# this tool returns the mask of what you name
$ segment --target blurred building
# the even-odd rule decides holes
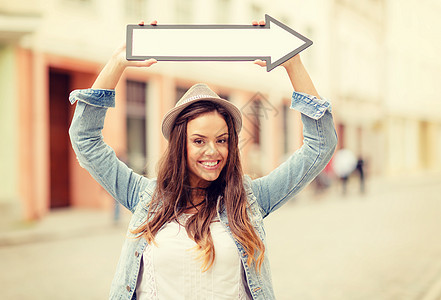
[[[340,147],[347,147],[365,159],[372,175],[381,175],[439,169],[441,165],[441,118],[438,113],[441,103],[435,96],[441,92],[436,81],[441,76],[440,43],[437,39],[441,27],[436,17],[441,11],[441,5],[436,1],[364,0],[360,1],[334,0],[295,1],[181,0],[152,1],[148,0],[23,0],[0,2],[0,177],[0,215],[16,218],[38,219],[57,207],[85,207],[111,209],[113,203],[108,195],[78,164],[70,145],[67,133],[73,111],[67,100],[70,90],[90,87],[101,68],[117,46],[125,40],[125,25],[156,20],[163,24],[183,23],[202,24],[244,24],[261,19],[267,13],[313,40],[314,45],[302,53],[302,58],[316,84],[320,93],[332,100]],[[217,92],[242,108],[245,122],[240,144],[245,171],[252,176],[259,176],[270,171],[302,143],[300,115],[287,109],[292,90],[283,69],[277,69],[269,73],[248,62],[234,63],[181,63],[161,62],[148,70],[132,69],[126,71],[117,89],[117,106],[109,111],[104,132],[105,139],[112,146],[119,157],[135,170],[154,177],[156,164],[166,145],[160,131],[161,117],[191,85],[197,82],[206,82]]]
[[[336,101],[336,112],[340,143],[365,159],[371,172],[386,175],[429,170],[441,170],[441,118],[437,112],[441,109],[441,101],[435,96],[441,91],[437,81],[441,76],[441,61],[437,55],[441,50],[441,42],[436,37],[441,35],[441,25],[435,16],[441,14],[441,3],[437,1],[404,1],[391,0],[355,1],[337,0],[333,8],[330,34],[334,37],[332,59],[334,76],[329,76],[332,87],[332,94]]]

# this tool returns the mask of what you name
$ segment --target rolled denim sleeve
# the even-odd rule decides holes
[[[302,93],[294,92],[292,96],[290,108],[298,111],[312,119],[317,120],[322,117],[325,113],[327,111],[331,112],[331,105],[329,101],[323,98],[319,98]]]
[[[282,164],[266,176],[253,180],[251,184],[252,189],[261,207],[263,217],[265,217],[285,203],[300,191],[318,175],[329,162],[335,150],[337,143],[337,137],[331,112],[331,107],[330,102],[322,98],[319,98],[301,93],[294,92],[291,103],[291,109],[295,109],[301,112],[301,117],[303,125],[303,134],[304,138],[302,147],[295,152]]]
[[[69,131],[72,146],[76,154],[80,165],[86,169],[98,183],[106,189],[111,195],[115,199],[127,208],[133,212],[134,208],[139,200],[138,194],[147,186],[146,178],[134,172],[118,159],[113,149],[104,142],[102,131],[107,108],[114,106],[115,93],[111,90],[95,90],[90,89],[73,91],[70,96],[71,103],[78,101]]]
[[[69,100],[72,105],[77,101],[80,101],[96,107],[102,107],[104,108],[115,107],[115,90],[99,89],[84,89],[80,90],[75,90],[70,93]]]

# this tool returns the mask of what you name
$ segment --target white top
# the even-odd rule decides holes
[[[200,300],[205,299],[235,299],[245,300],[249,299],[245,292],[242,274],[241,263],[237,248],[233,240],[217,219],[209,225],[215,249],[215,262],[207,272],[201,272],[202,261],[197,259],[199,252],[194,248],[197,244],[189,238],[185,229],[180,223],[184,224],[190,215],[185,215],[180,218],[179,222],[173,221],[164,226],[157,234],[155,238],[157,245],[147,245],[144,251],[136,290],[137,299],[158,299],[162,300],[167,299],[175,300],[182,299]]]

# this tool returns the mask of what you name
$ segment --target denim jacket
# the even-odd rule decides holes
[[[115,105],[115,90],[74,90],[70,96],[71,103],[78,101],[69,132],[73,148],[81,165],[118,201],[133,213],[111,288],[110,299],[136,299],[135,290],[144,248],[150,246],[144,238],[136,238],[131,232],[147,219],[147,205],[151,200],[156,184],[156,179],[150,179],[135,173],[116,157],[115,152],[103,141],[102,130],[107,109]],[[253,180],[244,175],[244,185],[248,199],[248,214],[256,231],[266,247],[266,240],[263,219],[290,199],[316,177],[330,160],[334,152],[337,140],[329,101],[300,93],[294,92],[291,101],[291,108],[302,112],[304,145],[278,167],[266,176]],[[234,241],[242,261],[242,267],[246,280],[246,288],[251,299],[275,299],[271,278],[268,258],[266,252],[260,273],[255,269],[254,265],[248,266],[246,253],[243,246],[232,236],[225,208],[218,206],[218,216],[225,229]]]

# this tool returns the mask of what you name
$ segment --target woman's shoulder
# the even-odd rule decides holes
[[[250,176],[246,174],[243,177],[243,184],[246,191],[250,189],[251,189],[251,184],[252,180]]]
[[[156,182],[157,182],[156,178],[150,179],[152,178],[142,177],[139,190],[138,197],[133,201],[135,201],[133,207],[131,208],[132,212],[136,212],[135,211],[140,209],[141,208],[146,208],[151,201],[156,187]]]
[[[157,178],[152,178],[142,177],[141,181],[142,180],[140,188],[140,198],[142,195],[147,196],[153,196],[154,190],[155,192],[157,182]]]
[[[254,202],[251,200],[255,200],[256,198],[256,194],[254,190],[255,188],[253,184],[253,179],[248,175],[244,175],[243,178],[243,184],[245,192],[247,196],[249,202]]]

